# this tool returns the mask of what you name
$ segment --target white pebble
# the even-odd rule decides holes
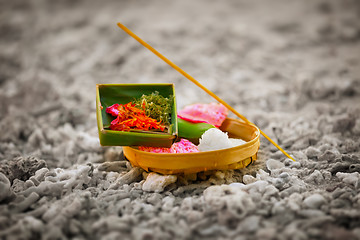
[[[318,194],[314,194],[308,197],[304,200],[304,203],[307,207],[315,209],[318,208],[326,202],[325,198],[322,195]]]
[[[267,187],[266,185],[264,196],[265,199],[270,199],[271,196],[274,196],[278,194],[279,192],[279,190],[272,185],[268,185]]]
[[[224,179],[225,177],[225,173],[220,171],[216,171],[214,175],[219,179]]]
[[[284,172],[280,174],[279,177],[283,179],[285,181],[283,182],[287,182],[285,183],[289,182],[290,178],[290,175],[286,172]]]
[[[256,181],[257,181],[257,179],[251,175],[245,175],[244,174],[243,179],[244,184],[250,184]]]
[[[312,146],[311,146],[307,148],[305,154],[306,152],[306,155],[310,158],[318,157],[321,153],[320,150],[319,150]]]
[[[267,168],[271,171],[277,169],[279,169],[285,167],[284,163],[281,162],[277,160],[271,159],[269,159],[266,163]]]
[[[257,181],[253,183],[246,185],[245,184],[245,188],[249,191],[250,195],[252,193],[257,193],[264,194],[264,193],[266,189],[266,187],[270,184],[266,181],[262,180],[258,181]]]
[[[50,172],[48,171],[50,170],[46,168],[42,168],[40,169],[35,172],[35,176],[36,180],[41,181],[43,181],[45,177],[46,173]]]
[[[173,197],[168,196],[162,199],[162,209],[167,211],[171,211],[173,209],[175,198]]]
[[[163,191],[165,187],[172,183],[176,182],[177,178],[177,176],[173,175],[161,175],[152,172],[147,176],[146,180],[142,186],[142,190],[144,191],[161,192]]]
[[[261,180],[267,180],[269,177],[269,173],[266,172],[262,169],[260,169],[256,174],[256,179]]]
[[[284,185],[285,184],[284,179],[280,178],[276,178],[273,183],[276,188],[282,188]]]
[[[243,183],[235,182],[228,185],[231,187],[242,187],[245,185]]]
[[[323,211],[315,209],[303,209],[298,212],[299,215],[310,219],[323,217],[326,214]]]
[[[242,221],[239,226],[239,229],[241,229],[243,233],[244,232],[251,233],[255,232],[259,229],[260,221],[261,220],[259,216],[253,215],[255,216],[250,216],[246,218],[246,221]]]
[[[323,176],[319,170],[315,170],[315,171],[305,178],[305,180],[307,183],[311,183],[317,185],[323,184],[325,181],[324,177]]]
[[[289,166],[292,168],[296,168],[299,169],[301,167],[301,163],[299,162],[291,162],[293,163]]]
[[[23,220],[22,218],[21,224],[28,230],[39,233],[44,229],[44,225],[42,221],[31,216],[26,216]]]
[[[338,172],[337,174],[336,172],[336,177],[337,177],[344,182],[348,184],[351,184],[355,186],[355,188],[356,188],[360,187],[360,174],[358,172],[350,173],[346,173]]]
[[[206,204],[210,207],[215,210],[222,210],[226,205],[228,209],[240,216],[245,216],[248,211],[252,211],[256,206],[251,197],[250,198],[250,194],[243,190],[243,187],[230,187],[229,185],[220,185],[222,186],[215,185],[217,186],[212,186],[208,188],[204,191],[204,199]],[[246,184],[244,187],[247,187]]]

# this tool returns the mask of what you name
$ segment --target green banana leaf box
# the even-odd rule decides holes
[[[171,147],[172,143],[175,141],[178,134],[178,129],[175,92],[174,84],[166,83],[161,84],[96,84],[96,109],[97,121],[100,143],[103,146],[139,146],[162,147]],[[167,98],[171,97],[172,101],[172,106],[170,126],[168,127],[167,132],[133,131],[117,131],[109,129],[111,121],[116,118],[105,112],[106,108],[115,104],[125,104],[131,102],[135,99],[140,98],[143,94],[148,95],[156,91],[162,96]]]

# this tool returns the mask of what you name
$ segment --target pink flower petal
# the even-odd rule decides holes
[[[141,146],[140,145],[139,150],[147,152],[160,153],[184,153],[199,152],[198,147],[191,142],[185,139],[181,139],[180,141],[173,144],[170,148],[152,147]]]
[[[203,122],[211,124],[219,128],[227,116],[228,114],[228,109],[224,106],[222,104],[216,103],[211,103],[209,104],[195,104],[187,106],[183,109],[178,112],[178,117],[185,120],[198,123]]]
[[[118,108],[119,106],[119,104],[113,104],[113,105],[106,108],[106,113],[108,113],[112,115],[113,116],[118,116],[119,112]]]
[[[184,153],[199,152],[198,147],[188,140],[184,139],[181,139],[180,141],[173,144],[171,148],[171,152],[174,153]]]

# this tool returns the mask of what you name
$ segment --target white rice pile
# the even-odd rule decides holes
[[[199,141],[200,143],[198,146],[199,151],[203,152],[230,148],[244,144],[246,142],[240,139],[230,138],[229,139],[228,134],[216,128],[212,128],[203,133]]]

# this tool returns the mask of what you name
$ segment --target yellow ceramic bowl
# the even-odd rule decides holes
[[[229,118],[227,118],[220,128],[223,132],[228,132],[229,137],[242,139],[248,142],[244,144],[233,148],[212,151],[192,153],[169,154],[167,153],[153,153],[141,151],[134,147],[123,147],[124,154],[134,167],[140,167],[147,171],[152,171],[164,174],[193,173],[209,170],[215,170],[238,169],[243,168],[255,161],[260,144],[260,134],[259,130],[256,126],[245,123],[240,120]]]

